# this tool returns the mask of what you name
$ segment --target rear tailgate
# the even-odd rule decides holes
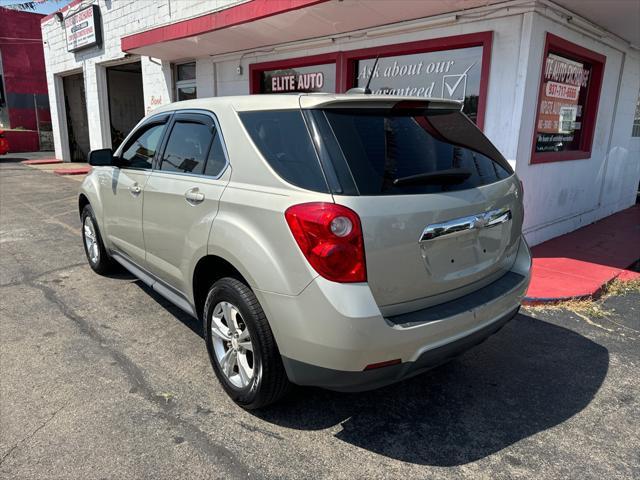
[[[308,116],[317,136],[323,139],[319,152],[329,158],[335,173],[333,192],[336,203],[349,207],[360,216],[363,228],[368,282],[379,306],[386,312],[397,314],[456,298],[495,280],[509,269],[515,258],[521,232],[523,213],[519,182],[505,159],[474,124],[459,111],[460,105],[439,102],[378,99],[372,98],[365,103],[336,102],[311,110]]]
[[[432,302],[422,302],[420,308],[446,300],[440,295],[456,291],[460,296],[467,293],[464,287],[472,286],[478,288],[508,270],[513,263],[519,240],[523,215],[521,203],[517,198],[518,186],[514,176],[505,180],[475,189],[438,194],[372,197],[336,196],[335,201],[356,211],[361,218],[364,236],[368,282],[378,305],[382,307],[431,298]]]

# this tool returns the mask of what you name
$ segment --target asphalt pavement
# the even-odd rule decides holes
[[[301,387],[280,404],[259,413],[244,412],[226,397],[210,367],[199,322],[184,314],[126,273],[101,278],[88,268],[82,247],[76,195],[79,183],[5,158],[0,160],[0,477],[8,479],[245,478],[369,478],[558,478],[605,479],[640,478],[640,294],[633,293],[605,301],[613,313],[609,317],[594,319],[562,310],[543,313],[530,310],[520,314],[487,342],[444,366],[413,379],[369,393],[343,394]]]

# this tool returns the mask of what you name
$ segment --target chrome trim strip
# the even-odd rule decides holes
[[[444,236],[475,229],[490,228],[506,222],[512,219],[511,209],[507,208],[502,208],[489,211],[482,214],[468,216],[450,220],[445,222],[437,223],[429,225],[423,230],[419,242],[424,242]]]

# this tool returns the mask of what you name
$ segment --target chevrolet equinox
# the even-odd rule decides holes
[[[93,168],[82,184],[79,200],[84,247],[91,269],[104,274],[117,262],[158,293],[203,322],[204,335],[213,370],[229,396],[245,409],[259,408],[278,400],[292,384],[317,386],[339,391],[364,391],[414,376],[447,360],[488,338],[516,314],[529,282],[531,259],[521,232],[523,217],[522,186],[507,161],[462,111],[460,102],[362,94],[295,94],[213,98],[184,101],[161,107],[140,121],[114,153],[109,149],[91,151],[88,159]]]

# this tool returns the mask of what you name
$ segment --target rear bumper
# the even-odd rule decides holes
[[[320,367],[284,357],[283,362],[290,380],[299,385],[312,385],[338,391],[349,392],[364,391],[382,387],[422,373],[452,359],[479,344],[498,331],[517,314],[519,307],[478,330],[457,340],[424,352],[414,361],[399,364],[366,371],[343,371]]]
[[[496,331],[516,314],[529,283],[531,259],[526,243],[522,239],[515,262],[508,274],[512,283],[492,286],[471,293],[472,299],[462,297],[452,302],[409,314],[385,318],[377,305],[367,284],[337,284],[318,277],[298,296],[279,295],[257,290],[256,294],[266,314],[282,355],[285,368],[292,382],[302,385],[312,385],[338,390],[364,390],[389,384],[433,367],[477,344]],[[371,370],[364,370],[369,365],[399,359],[401,364]]]

